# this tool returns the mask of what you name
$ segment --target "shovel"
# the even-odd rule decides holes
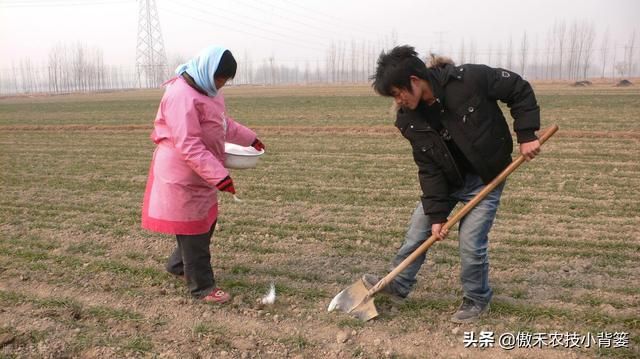
[[[367,321],[379,315],[374,303],[374,295],[386,286],[401,272],[418,257],[427,251],[432,244],[437,240],[436,236],[432,235],[418,248],[395,268],[375,285],[368,290],[362,279],[358,280],[349,287],[337,294],[333,299],[329,305],[328,310],[330,312],[336,309],[350,314],[358,318],[363,321]],[[524,156],[520,155],[480,192],[450,219],[445,224],[442,229],[447,230],[456,224],[488,194],[501,183],[525,161]],[[552,136],[558,129],[558,125],[553,125],[546,129],[539,139],[541,145]]]

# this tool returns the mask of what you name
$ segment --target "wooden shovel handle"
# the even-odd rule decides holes
[[[501,183],[525,161],[524,156],[520,154],[517,158],[494,179],[480,192],[451,218],[444,224],[443,229],[449,229],[458,222],[493,190]],[[372,296],[382,289],[419,256],[426,252],[435,241],[437,237],[432,234],[425,242],[388,274],[369,290],[368,297]],[[558,129],[558,125],[553,125],[546,129],[539,139],[541,145],[547,141],[552,135],[556,133]]]

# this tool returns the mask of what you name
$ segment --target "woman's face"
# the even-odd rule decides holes
[[[219,90],[220,89],[225,85],[228,80],[228,78],[220,77],[214,77],[214,84],[216,88],[217,89]]]

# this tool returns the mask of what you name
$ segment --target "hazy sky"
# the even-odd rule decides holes
[[[594,22],[597,35],[595,49],[601,45],[600,37],[609,29],[611,42],[621,48],[636,31],[635,47],[640,44],[640,0],[532,0],[528,1],[506,0],[411,1],[277,0],[156,0],[166,51],[170,58],[179,55],[190,57],[208,44],[221,44],[229,47],[240,60],[246,51],[256,63],[271,55],[280,63],[324,61],[330,44],[369,41],[373,44],[390,44],[394,30],[399,43],[415,45],[422,54],[431,49],[457,53],[463,38],[467,45],[473,41],[478,51],[505,46],[510,34],[517,45],[526,31],[532,47],[543,48],[546,35],[556,20],[564,20],[568,25],[577,20]],[[36,64],[45,64],[49,49],[57,44],[73,44],[80,41],[89,47],[102,49],[106,63],[131,66],[135,64],[138,16],[138,0],[0,0],[0,69],[29,56]]]

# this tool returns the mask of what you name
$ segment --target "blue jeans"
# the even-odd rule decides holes
[[[459,250],[461,261],[461,279],[464,296],[480,304],[487,304],[491,299],[493,292],[489,285],[488,274],[489,270],[488,249],[488,234],[495,218],[504,186],[504,182],[491,192],[461,220],[459,227]],[[431,236],[431,222],[428,216],[424,214],[422,203],[419,203],[413,213],[402,245],[392,263],[393,267],[397,266],[427,239]],[[394,279],[390,286],[403,297],[409,294],[416,282],[417,273],[426,259],[426,253],[419,257]],[[467,203],[485,187],[479,176],[467,174],[463,188],[450,195],[450,211],[459,202]]]

